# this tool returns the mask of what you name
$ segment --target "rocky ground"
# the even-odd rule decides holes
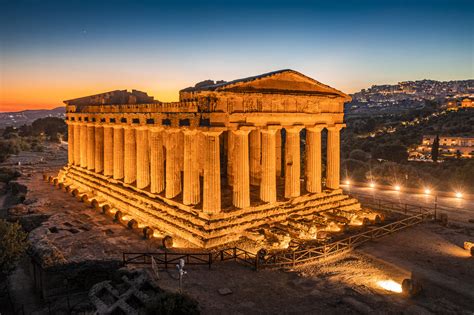
[[[287,313],[351,313],[472,314],[474,310],[474,259],[461,247],[465,240],[474,240],[474,224],[460,226],[453,224],[443,227],[436,223],[425,224],[391,235],[376,242],[368,243],[354,252],[337,257],[333,260],[299,268],[288,272],[267,270],[256,272],[245,266],[232,262],[215,264],[210,271],[205,267],[189,267],[182,289],[198,300],[204,313],[208,314]],[[124,251],[151,252],[161,245],[154,241],[145,241],[137,234],[114,222],[109,218],[42,180],[43,172],[55,174],[66,161],[66,151],[63,145],[52,145],[44,153],[22,153],[6,162],[6,166],[18,168],[22,174],[18,182],[28,188],[23,204],[12,207],[3,207],[0,216],[17,217],[30,232],[29,237],[32,244],[31,255],[39,260],[43,267],[54,272],[87,273],[88,268],[97,271],[97,266],[115,268]],[[42,300],[32,297],[31,286],[26,285],[31,278],[26,263],[11,278],[14,303],[27,305],[27,313],[44,307]],[[410,299],[381,287],[379,281],[393,280],[398,283],[412,274],[422,283],[424,290],[420,296]],[[177,272],[173,269],[169,271],[161,271],[159,283],[165,289],[178,290]],[[4,196],[0,201],[8,201]]]

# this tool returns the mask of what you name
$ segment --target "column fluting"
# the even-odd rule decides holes
[[[325,127],[321,125],[321,126],[306,127],[306,148],[305,152],[306,156],[305,162],[306,162],[305,168],[305,172],[306,190],[312,193],[319,193],[322,191],[321,178],[322,161],[321,156],[321,130]]]
[[[87,124],[87,169],[90,170],[94,170],[95,166],[95,128],[94,124],[90,123],[92,124]]]
[[[136,180],[136,168],[137,164],[136,147],[136,132],[135,127],[129,126],[125,126],[124,129],[124,182],[127,184],[133,184]]]
[[[81,141],[81,126],[79,123],[75,122],[74,123],[74,165],[79,166],[81,165],[81,149],[80,145]]]
[[[182,152],[178,152],[179,143],[179,136],[180,130],[177,128],[172,128],[170,129],[166,129],[166,174],[165,197],[170,199],[176,197],[181,191],[181,172],[179,166],[179,154],[182,154]]]
[[[260,130],[256,129],[251,131],[249,136],[250,148],[250,184],[256,186],[260,184],[261,176],[261,137]]]
[[[233,181],[234,177],[233,173],[234,155],[234,139],[233,134],[231,130],[226,131],[227,137],[227,183],[229,186],[233,186]]]
[[[159,193],[163,191],[165,187],[164,180],[164,157],[163,134],[163,128],[159,127],[153,127],[150,131],[149,137],[150,147],[150,190],[151,193]]]
[[[262,201],[271,203],[277,201],[276,176],[276,134],[279,129],[262,129],[261,132],[262,161],[262,168],[260,188],[260,198]]]
[[[68,128],[68,164],[70,165],[74,164],[74,125],[72,122],[68,121],[67,120]]]
[[[203,211],[210,213],[217,213],[221,211],[221,196],[220,173],[220,153],[219,136],[223,131],[204,131],[205,157],[203,199]]]
[[[340,131],[343,126],[341,125],[335,125],[327,128],[328,132],[327,143],[327,157],[326,180],[326,187],[332,189],[338,189],[340,184]]]
[[[113,127],[113,178],[118,180],[123,179],[124,175],[124,130],[123,126],[119,125]]]
[[[108,125],[104,125],[103,127],[104,145],[104,175],[107,176],[111,176],[113,175],[114,161],[113,163],[114,154],[113,147],[114,141],[113,136],[114,132],[112,126]]]
[[[136,152],[137,158],[136,163],[136,169],[137,171],[136,176],[137,188],[142,189],[147,188],[150,184],[150,162],[149,141],[148,136],[149,134],[148,129],[145,125],[136,129]]]
[[[104,130],[103,126],[99,125],[96,125],[94,130],[95,134],[95,150],[94,155],[95,161],[94,168],[96,173],[100,173],[103,172],[104,166]]]
[[[198,159],[198,152],[199,148],[197,138],[198,131],[195,128],[190,130],[183,130],[184,138],[184,162],[183,169],[184,167],[183,192],[183,203],[187,205],[197,205],[200,201],[200,181]]]
[[[87,169],[87,125],[83,122],[80,126],[80,166]]]
[[[278,130],[276,133],[275,143],[275,148],[276,154],[275,152],[276,160],[276,171],[277,177],[281,177],[282,175],[282,135],[281,130]]]
[[[301,126],[293,126],[285,128],[286,132],[285,155],[285,198],[292,198],[300,196],[300,169],[301,165],[300,160],[300,132],[302,128]]]
[[[249,136],[250,130],[233,130],[234,146],[234,174],[233,197],[233,206],[240,208],[245,208],[250,206],[250,187],[249,154]]]

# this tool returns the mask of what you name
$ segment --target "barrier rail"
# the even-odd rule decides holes
[[[236,247],[228,248],[213,252],[197,253],[176,253],[168,252],[146,253],[123,253],[123,261],[124,265],[131,264],[151,264],[151,257],[155,258],[156,263],[166,269],[169,265],[173,265],[183,258],[188,265],[206,265],[210,268],[213,263],[233,260],[253,267],[257,270],[267,268],[290,268],[346,251],[351,250],[371,240],[377,239],[395,232],[415,225],[421,223],[431,215],[433,208],[423,206],[397,203],[392,201],[354,194],[354,196],[364,205],[379,211],[387,211],[401,213],[408,216],[400,220],[377,227],[373,227],[366,231],[334,242],[322,245],[293,250],[283,250],[270,254],[265,257],[259,257],[257,255]]]

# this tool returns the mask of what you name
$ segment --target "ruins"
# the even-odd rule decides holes
[[[114,91],[65,101],[68,130],[68,165],[58,173],[57,181],[77,196],[138,226],[153,231],[155,236],[166,235],[201,248],[210,248],[238,240],[243,237],[251,238],[255,229],[267,224],[284,224],[293,228],[294,233],[307,233],[315,239],[318,228],[310,232],[307,222],[316,222],[321,230],[334,228],[324,224],[321,213],[330,210],[332,215],[354,219],[352,212],[362,211],[357,200],[343,194],[340,188],[340,131],[344,127],[343,114],[344,103],[351,99],[348,95],[293,70],[281,70],[252,77],[226,82],[205,81],[180,91],[179,102],[160,102],[140,91]],[[327,152],[322,152],[322,143],[326,139]],[[323,153],[326,157],[325,172],[323,165]]]

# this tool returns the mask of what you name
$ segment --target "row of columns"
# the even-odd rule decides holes
[[[69,121],[69,163],[123,181],[127,184],[135,184],[138,189],[149,189],[151,193],[164,193],[165,197],[171,199],[182,193],[184,205],[195,205],[201,202],[201,187],[200,176],[203,176],[203,191],[202,200],[203,210],[207,212],[220,212],[221,206],[220,135],[223,131],[153,127],[142,126],[106,125],[83,124]],[[227,134],[227,180],[233,191],[233,205],[238,208],[250,207],[250,185],[260,185],[260,200],[270,203],[277,201],[277,178],[281,173],[281,153],[282,140],[279,126],[268,126],[263,128],[245,127],[229,130]],[[285,126],[286,136],[284,156],[285,198],[292,198],[300,196],[300,160],[300,132],[304,126]],[[325,125],[318,125],[306,128],[305,184],[307,192],[318,193],[322,191],[321,178],[321,132]],[[340,139],[339,132],[343,125],[328,126],[327,165],[327,176],[326,187],[334,189],[339,188]]]

